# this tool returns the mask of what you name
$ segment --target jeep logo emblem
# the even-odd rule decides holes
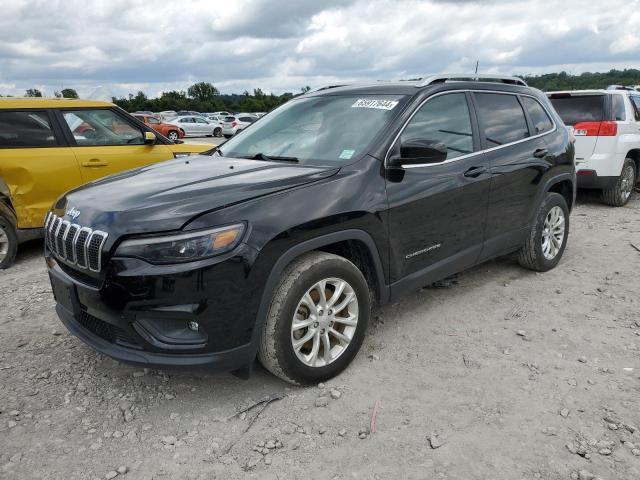
[[[66,211],[66,215],[70,217],[73,220],[77,219],[80,216],[81,212],[77,209],[74,206]]]

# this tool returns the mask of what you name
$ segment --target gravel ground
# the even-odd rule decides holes
[[[511,258],[503,258],[465,272],[452,280],[410,294],[401,301],[377,310],[362,350],[348,370],[328,384],[310,388],[292,388],[258,368],[249,381],[203,372],[156,371],[123,365],[95,353],[66,331],[54,315],[54,305],[38,241],[24,246],[14,267],[0,273],[0,479],[234,479],[238,478],[435,479],[640,479],[640,334],[639,291],[640,249],[640,194],[636,193],[626,208],[613,209],[600,204],[593,196],[581,195],[573,214],[569,244],[559,268],[543,275],[525,271]]]

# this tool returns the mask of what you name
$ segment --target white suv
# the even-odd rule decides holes
[[[548,97],[565,124],[571,128],[575,137],[575,156],[578,188],[602,189],[604,203],[614,206],[622,206],[626,204],[638,179],[640,168],[640,92],[622,87],[615,86],[604,90],[588,90],[547,92]]]
[[[232,116],[225,117],[222,123],[222,133],[226,138],[230,138],[237,133],[243,130],[259,119],[256,115],[249,113],[239,113]]]

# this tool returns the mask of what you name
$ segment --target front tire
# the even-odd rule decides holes
[[[343,371],[354,358],[361,346],[370,316],[371,306],[370,290],[362,273],[353,263],[343,257],[323,252],[311,252],[302,256],[287,267],[273,296],[258,348],[258,359],[266,369],[282,379],[295,384],[313,384],[328,380]]]
[[[539,272],[545,272],[555,267],[559,262],[565,250],[569,232],[569,210],[565,198],[558,193],[548,192],[539,208],[529,234],[519,253],[518,260],[522,267]]]
[[[177,131],[170,131],[167,136],[170,140],[174,141],[179,139],[179,135]]]
[[[634,188],[636,180],[636,166],[634,161],[630,158],[626,158],[620,175],[614,184],[609,189],[603,190],[602,198],[604,203],[611,206],[620,207],[625,205],[628,201]]]
[[[18,242],[16,230],[14,223],[10,219],[1,209],[0,211],[0,269],[6,269],[14,262],[17,252]]]

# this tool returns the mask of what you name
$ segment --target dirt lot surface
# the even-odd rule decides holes
[[[246,382],[229,375],[148,370],[123,365],[95,353],[66,331],[56,317],[39,241],[23,247],[15,267],[0,273],[0,479],[283,479],[306,478],[351,479],[601,479],[640,479],[640,252],[630,244],[640,247],[640,194],[636,193],[627,207],[616,209],[599,204],[594,197],[581,195],[573,214],[569,244],[559,267],[543,275],[522,270],[512,258],[503,258],[458,275],[457,280],[412,293],[398,303],[378,309],[360,354],[346,372],[327,384],[309,388],[292,388],[259,369]],[[283,398],[238,412],[274,394]],[[376,410],[376,432],[370,431],[372,411]]]

